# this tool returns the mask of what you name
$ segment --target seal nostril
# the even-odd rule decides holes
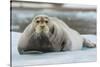
[[[39,26],[43,29],[45,27],[43,26]]]

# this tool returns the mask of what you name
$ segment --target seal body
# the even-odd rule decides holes
[[[81,49],[84,44],[90,47],[95,47],[95,44],[91,43],[85,39],[81,37],[79,33],[76,31],[72,29],[66,24],[61,20],[57,18],[53,17],[50,17],[46,15],[39,15],[35,17],[32,21],[26,28],[22,34],[20,40],[19,38],[18,50],[20,54],[23,54],[28,51],[36,51],[47,52],[51,52],[55,51],[58,52],[58,51],[77,50]]]
[[[33,50],[45,52],[49,52],[53,51],[53,48],[51,42],[50,42],[48,37],[44,35],[46,34],[42,33],[41,32],[40,36],[35,37],[37,38],[33,37],[36,35],[32,35],[32,37],[30,39],[28,44],[30,45],[27,45],[27,49],[25,50],[29,50],[27,51],[32,50]]]

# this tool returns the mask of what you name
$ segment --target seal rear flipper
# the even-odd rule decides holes
[[[96,43],[93,42],[85,38],[82,40],[84,40],[83,43],[83,47],[94,48],[96,47]]]

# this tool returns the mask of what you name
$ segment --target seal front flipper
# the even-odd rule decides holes
[[[20,55],[24,54],[24,50],[21,48],[19,47],[17,48]]]
[[[27,54],[42,54],[44,52],[38,51],[26,51],[22,49],[21,49],[19,46],[18,51],[20,55]]]

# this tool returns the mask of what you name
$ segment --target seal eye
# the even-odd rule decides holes
[[[45,21],[45,23],[48,23],[48,21]]]
[[[36,23],[39,23],[41,21],[36,21]]]

